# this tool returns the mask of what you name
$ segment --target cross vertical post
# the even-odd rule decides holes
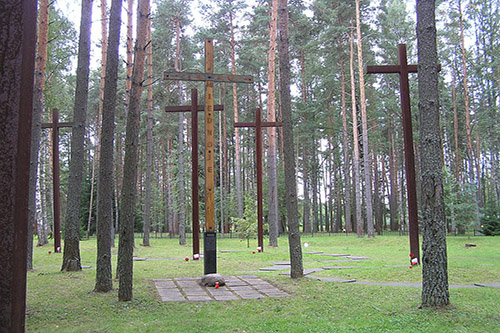
[[[256,167],[257,189],[257,207],[258,217],[257,221],[258,231],[258,251],[264,251],[263,236],[263,201],[262,166],[262,127],[278,127],[282,126],[281,122],[262,122],[261,117],[261,110],[259,107],[256,111],[256,117],[255,122],[251,123],[242,122],[238,122],[234,123],[234,127],[256,127]]]
[[[52,162],[53,184],[53,208],[54,230],[54,252],[59,253],[61,252],[61,237],[60,204],[60,174],[59,170],[60,166],[59,161],[59,128],[64,127],[72,127],[74,123],[66,122],[59,123],[59,109],[53,109],[52,123],[43,123],[41,128],[52,128]]]
[[[214,106],[213,85],[213,81],[205,81],[205,135],[206,145],[205,168],[205,179],[206,213],[205,217],[206,221],[206,230],[204,234],[204,270],[205,274],[216,273],[216,242],[215,219],[214,181],[214,123],[213,110]],[[205,39],[205,72],[211,74],[214,70],[213,66],[214,62],[213,57],[213,39]]]
[[[406,44],[398,44],[398,65],[378,66],[367,66],[367,74],[384,73],[399,73],[400,79],[400,96],[402,113],[403,131],[405,158],[405,170],[407,186],[407,194],[409,223],[410,255],[417,259],[420,264],[419,245],[418,214],[415,173],[415,162],[413,142],[412,120],[411,117],[410,96],[408,72],[417,72],[417,65],[408,65],[406,48]]]

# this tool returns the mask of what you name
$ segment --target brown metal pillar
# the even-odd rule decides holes
[[[52,134],[52,150],[53,158],[52,162],[53,174],[53,206],[54,228],[54,252],[58,253],[61,252],[61,241],[60,218],[60,183],[59,160],[59,113],[58,109],[53,109]]]
[[[192,152],[191,156],[192,162],[192,212],[193,244],[193,259],[198,261],[200,252],[199,249],[199,210],[198,165],[198,93],[197,89],[191,89],[191,117],[192,125],[191,123],[192,135]]]
[[[403,132],[405,155],[405,170],[407,186],[407,193],[409,222],[410,254],[420,260],[419,250],[418,223],[418,213],[416,189],[415,168],[412,125],[408,71],[406,45],[401,43],[398,47],[398,54],[400,69],[400,94],[402,109]]]
[[[257,188],[257,200],[258,222],[257,220],[258,228],[258,251],[264,251],[263,240],[263,205],[262,172],[262,133],[261,110],[259,107],[256,111],[256,122],[255,120],[256,128],[256,154]]]

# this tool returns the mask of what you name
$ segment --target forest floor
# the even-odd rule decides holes
[[[95,278],[96,239],[84,240],[80,243],[83,268],[82,272],[60,272],[62,254],[53,252],[53,244],[35,248],[34,259],[34,270],[28,273],[27,311],[26,328],[28,332],[289,332],[351,332],[355,331],[422,332],[500,332],[500,288],[481,287],[500,283],[500,237],[483,237],[451,236],[447,238],[449,285],[467,285],[461,288],[450,288],[451,305],[441,309],[418,309],[421,295],[421,267],[409,268],[408,237],[389,234],[371,239],[343,235],[302,235],[302,243],[308,243],[308,247],[303,249],[304,266],[309,278],[294,280],[287,276],[288,244],[286,235],[279,238],[279,248],[265,247],[263,254],[256,251],[256,241],[252,240],[249,249],[246,241],[235,238],[218,239],[217,271],[224,276],[238,277],[254,277],[249,281],[263,281],[283,292],[282,297],[259,297],[244,299],[235,292],[237,299],[218,301],[191,301],[186,297],[177,301],[163,301],[155,281],[173,281],[192,280],[203,275],[203,260],[184,260],[193,256],[190,238],[186,246],[178,246],[178,239],[152,238],[150,247],[139,246],[142,240],[136,237],[134,269],[134,300],[120,303],[117,296],[118,281],[114,281],[115,290],[106,294],[93,292]],[[113,255],[113,269],[116,270],[116,255]],[[477,245],[466,249],[465,243]]]

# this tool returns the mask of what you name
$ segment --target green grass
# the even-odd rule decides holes
[[[218,253],[218,272],[224,275],[254,274],[271,281],[293,295],[289,298],[218,302],[174,303],[161,302],[150,279],[173,277],[197,277],[203,275],[203,261],[183,261],[184,257],[191,256],[191,245],[180,247],[176,239],[152,239],[149,249],[138,245],[134,254],[142,258],[179,258],[174,260],[134,262],[134,299],[130,302],[118,302],[116,290],[106,294],[94,293],[96,244],[95,240],[81,241],[82,264],[93,267],[76,273],[60,273],[62,254],[47,254],[53,247],[47,246],[35,249],[34,260],[35,269],[28,274],[27,317],[27,331],[36,332],[300,332],[500,332],[500,288],[450,289],[452,306],[438,310],[419,310],[420,288],[371,286],[325,282],[308,279],[292,280],[275,272],[257,272],[259,268],[272,266],[274,261],[289,261],[287,237],[280,237],[278,248],[266,248],[264,253],[252,254],[256,246],[254,239],[249,250],[245,241],[227,238],[218,240],[218,250],[236,250],[241,252]],[[384,268],[383,265],[408,264],[408,238],[392,235],[381,236],[372,239],[341,235],[329,236],[302,237],[311,245],[304,251],[320,251],[370,257],[368,260],[342,263],[323,263],[319,260],[342,259],[308,254],[304,254],[304,267],[309,268],[329,266],[360,266],[360,269],[331,270],[313,273],[318,276],[356,279],[360,281],[389,282],[421,282],[421,268]],[[481,282],[500,282],[500,237],[448,237],[449,284],[471,284]],[[464,243],[474,243],[478,247],[465,249]],[[113,270],[116,266],[116,256],[113,255]],[[114,287],[118,288],[118,282],[114,280]]]

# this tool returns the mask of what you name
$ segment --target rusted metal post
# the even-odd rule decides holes
[[[64,127],[73,127],[73,122],[59,122],[59,109],[53,109],[52,123],[43,123],[42,128],[52,128],[52,154],[53,194],[53,208],[54,230],[54,252],[61,253],[61,231],[60,224],[61,226],[60,217],[60,174],[59,151],[59,128]]]
[[[415,258],[420,262],[418,219],[418,210],[416,190],[415,169],[415,165],[412,124],[410,100],[410,96],[408,72],[417,72],[417,65],[408,65],[406,47],[405,43],[398,45],[398,65],[378,66],[367,66],[367,73],[399,73],[400,79],[400,96],[402,113],[403,131],[405,158],[405,170],[407,186],[407,194],[409,221],[409,229],[410,255]]]
[[[257,189],[257,206],[258,218],[257,222],[258,230],[258,251],[264,251],[263,232],[263,195],[262,172],[262,127],[278,127],[282,126],[281,122],[262,122],[261,117],[261,110],[259,107],[256,111],[256,118],[254,123],[240,122],[234,123],[234,127],[256,127],[256,167]]]
[[[192,169],[191,181],[192,189],[192,211],[193,253],[193,259],[198,261],[200,252],[199,247],[199,208],[198,177],[198,102],[198,93],[197,89],[191,89],[191,120],[192,142],[192,153],[191,151]]]
[[[263,207],[262,170],[262,133],[261,114],[261,110],[259,107],[256,111],[256,118],[255,122],[256,126],[256,152],[257,190],[257,196],[258,228],[258,246],[260,251],[264,251],[263,232]]]

